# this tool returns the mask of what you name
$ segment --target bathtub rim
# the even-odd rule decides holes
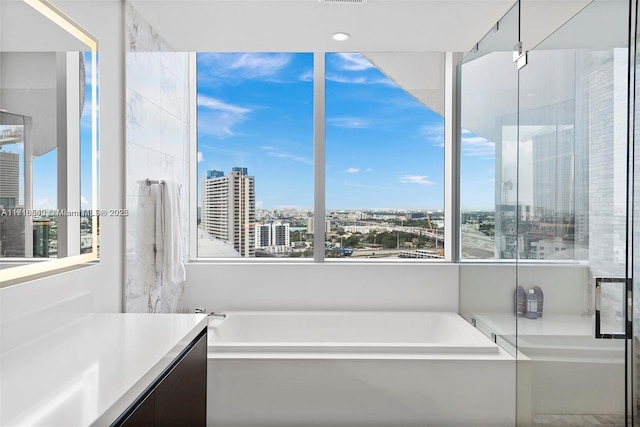
[[[399,342],[386,345],[382,343],[364,343],[298,342],[233,342],[216,342],[212,339],[214,335],[209,333],[208,358],[218,360],[263,359],[279,360],[283,359],[324,360],[485,360],[516,360],[512,356],[471,324],[468,320],[458,313],[451,311],[415,311],[339,310],[313,310],[309,311],[295,310],[239,310],[223,312],[228,316],[248,314],[273,316],[284,315],[315,315],[374,314],[442,314],[455,317],[459,322],[463,322],[472,334],[476,335],[486,342],[479,345],[462,345],[448,344],[441,346],[432,343],[428,344],[404,343]],[[211,318],[209,322],[209,329],[218,327],[227,319]],[[363,348],[373,348],[379,351],[362,352],[354,351]],[[277,351],[272,351],[274,346],[281,348]],[[420,352],[429,349],[428,353]],[[287,351],[280,350],[285,347]],[[307,351],[299,351],[303,348]],[[342,348],[342,351],[335,351]]]

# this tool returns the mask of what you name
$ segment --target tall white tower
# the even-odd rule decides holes
[[[213,237],[230,242],[241,255],[247,257],[255,256],[255,192],[254,177],[247,174],[247,168],[234,167],[228,177],[219,171],[208,171],[207,178],[203,180],[202,191],[202,200],[201,223],[203,228]]]

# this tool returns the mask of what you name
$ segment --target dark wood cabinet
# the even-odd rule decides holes
[[[155,423],[155,393],[149,393],[140,405],[137,406],[134,411],[129,414],[128,418],[122,423],[113,425],[132,427],[136,427],[153,426]]]
[[[112,426],[123,427],[143,427],[156,426],[161,427],[184,426],[206,426],[207,350],[207,337],[205,329],[153,383],[145,394],[139,397],[136,401]]]

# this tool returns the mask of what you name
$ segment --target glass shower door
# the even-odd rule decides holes
[[[517,285],[524,289],[526,301],[526,316],[517,318],[518,412],[530,414],[532,425],[624,425],[628,405],[626,357],[628,258],[627,244],[628,170],[628,43],[629,1],[595,0],[527,54],[519,71],[518,158],[518,238]]]
[[[489,31],[464,58],[459,67],[460,85],[460,132],[461,136],[460,159],[460,313],[486,335],[515,356],[516,319],[512,307],[516,280],[517,233],[517,147],[518,72],[513,51],[519,40],[519,4],[515,4]]]

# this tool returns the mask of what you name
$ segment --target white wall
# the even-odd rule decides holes
[[[124,217],[101,217],[100,230],[100,262],[96,265],[32,281],[0,290],[0,322],[23,318],[30,314],[44,314],[86,312],[120,312],[122,307]],[[96,37],[99,43],[100,125],[99,145],[100,185],[100,209],[124,209],[124,101],[122,95],[124,86],[123,25],[123,4],[118,0],[95,1],[55,1],[56,5]],[[47,322],[47,316],[39,319]]]
[[[564,264],[560,265],[546,264],[519,264],[517,268],[514,263],[496,264],[468,264],[460,264],[460,313],[513,313],[513,294],[517,283],[527,289],[537,285],[541,287],[544,294],[544,314],[566,314],[583,315],[590,307],[591,294],[589,286],[593,282],[588,266],[577,264]]]
[[[191,312],[198,306],[211,311],[254,310],[419,310],[458,312],[458,264],[432,264],[403,262],[391,263],[345,262],[305,263],[217,263],[213,264],[193,263],[187,265],[187,283],[185,287],[184,305]]]

